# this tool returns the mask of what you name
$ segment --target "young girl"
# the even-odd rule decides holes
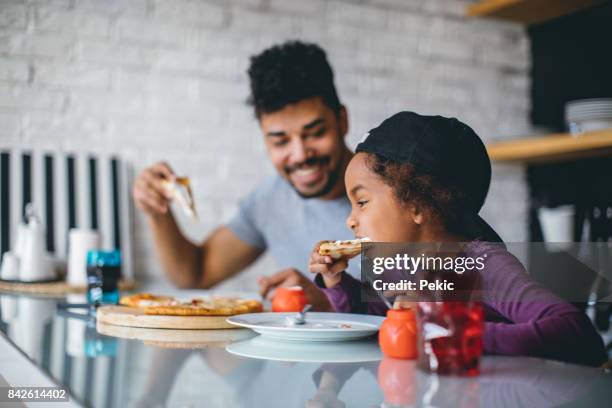
[[[346,189],[353,209],[346,223],[357,237],[368,237],[375,242],[420,243],[439,243],[470,242],[464,250],[466,255],[475,258],[485,256],[484,268],[479,274],[485,312],[484,351],[491,354],[539,356],[593,365],[601,364],[606,358],[602,340],[584,313],[554,295],[530,279],[521,263],[500,244],[492,244],[502,240],[478,215],[488,191],[491,174],[490,162],[483,143],[470,127],[456,120],[437,116],[423,116],[410,112],[401,112],[389,118],[370,132],[358,146],[345,174]],[[318,255],[318,244],[310,256],[310,271],[319,274],[315,280],[324,291],[335,310],[341,312],[365,312],[383,315],[387,309],[382,303],[361,302],[361,283],[344,272],[348,262],[344,259],[334,261],[330,257]]]

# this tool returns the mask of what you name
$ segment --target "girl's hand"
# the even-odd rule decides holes
[[[321,241],[316,244],[311,254],[309,262],[309,271],[313,273],[320,273],[323,277],[325,284],[327,288],[332,288],[340,282],[342,276],[341,272],[345,270],[348,266],[348,259],[344,257],[339,259],[333,259],[332,257],[319,254],[319,248],[321,244],[329,241]]]
[[[318,286],[302,273],[292,267],[278,272],[270,276],[265,276],[259,277],[258,282],[260,289],[260,293],[265,299],[272,300],[272,293],[274,289],[280,286],[301,286],[304,290],[309,303],[312,305],[314,311],[330,312],[334,310],[327,297],[323,291]]]

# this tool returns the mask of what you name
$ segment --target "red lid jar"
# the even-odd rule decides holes
[[[414,311],[411,309],[390,309],[387,313],[387,317],[384,321],[379,332],[379,343],[383,354],[389,357],[403,359],[417,359],[417,325]]]
[[[272,312],[299,312],[303,310],[307,303],[307,299],[303,288],[299,286],[293,286],[291,287],[280,287],[275,289],[275,293],[272,302]]]

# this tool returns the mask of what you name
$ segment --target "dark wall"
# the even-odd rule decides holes
[[[533,124],[552,128],[560,131],[565,130],[564,117],[564,102],[576,99],[599,97],[612,97],[612,1],[602,5],[531,27],[528,30],[531,42],[533,67],[532,98],[532,108],[531,119]]]
[[[529,28],[532,54],[532,123],[559,131],[565,131],[564,106],[566,102],[577,99],[601,97],[612,97],[612,0],[602,5]],[[568,162],[528,166],[527,173],[530,195],[529,229],[531,241],[541,241],[543,237],[537,214],[538,207],[571,204],[576,208],[574,240],[600,241],[609,242],[612,238],[612,185],[609,178],[612,173],[612,157],[602,157]],[[593,272],[565,253],[552,253],[542,261],[531,252],[529,270],[535,272],[534,277],[559,296],[576,301],[576,294],[583,293],[583,299],[576,306],[585,307],[595,276]],[[611,305],[600,302],[596,307],[596,324],[601,331],[609,329]],[[604,280],[598,288],[610,291],[612,284]],[[590,230],[583,230],[587,220]],[[571,287],[571,297],[565,292]]]

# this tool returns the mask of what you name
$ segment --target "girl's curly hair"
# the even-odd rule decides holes
[[[392,188],[398,201],[403,204],[414,204],[435,220],[441,222],[449,232],[458,233],[464,232],[457,215],[462,213],[467,205],[467,197],[462,188],[445,183],[433,175],[418,169],[407,163],[399,163],[371,153],[367,153],[366,164],[370,170],[380,177],[383,182]]]

